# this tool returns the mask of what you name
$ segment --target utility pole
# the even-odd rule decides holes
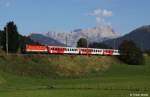
[[[67,43],[68,39],[67,38],[67,33],[66,36],[66,46],[67,48]]]
[[[88,47],[88,35],[87,37],[87,49]]]
[[[116,42],[114,38],[114,50],[116,47]]]
[[[8,56],[8,33],[7,24],[6,27],[6,53]]]
[[[88,37],[88,32],[87,35],[87,40],[86,38],[87,44],[87,57],[89,52],[88,51],[88,43],[89,45],[88,40],[89,40]]]

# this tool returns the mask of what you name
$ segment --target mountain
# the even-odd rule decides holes
[[[76,46],[77,41],[81,38],[85,38],[87,39],[89,43],[96,42],[102,42],[102,41],[118,37],[119,35],[118,33],[114,32],[114,31],[111,26],[99,26],[101,27],[97,27],[86,29],[76,29],[70,32],[49,32],[44,35],[47,36],[56,40],[64,44],[67,44],[69,46]]]
[[[150,25],[145,25],[147,26],[143,26],[138,28],[123,36],[115,39],[112,39],[102,42],[114,48],[118,48],[118,47],[122,42],[124,40],[133,40],[137,45],[139,47],[144,51],[145,50],[150,49]]]
[[[46,45],[59,46],[66,46],[62,43],[61,43],[54,39],[41,34],[33,33],[35,34],[31,34],[27,37],[31,37],[29,38],[41,44],[42,45]]]

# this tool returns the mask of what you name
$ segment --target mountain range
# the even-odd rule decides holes
[[[34,33],[30,35],[31,39],[32,39],[46,45],[59,45],[59,46],[63,44],[63,45],[66,44],[68,46],[76,46],[77,41],[81,38],[86,38],[88,42],[88,43],[97,42],[102,42],[102,41],[114,38],[121,36],[113,30],[111,26],[100,26],[98,27],[91,28],[85,29],[76,29],[70,32],[50,32],[43,34],[42,33],[40,34]]]
[[[88,43],[97,42],[99,42],[108,45],[108,46],[113,48],[118,49],[119,45],[125,40],[130,40],[134,41],[137,45],[139,47],[144,51],[150,49],[150,25],[146,25],[141,27],[140,27],[122,36],[114,31],[110,26],[101,27],[97,27],[86,29],[76,29],[70,32],[50,32],[43,34],[42,33],[40,34],[35,33],[30,35],[30,38],[34,40],[39,42],[40,44],[47,45],[67,46],[76,46],[77,41],[82,37],[82,38],[86,38],[88,41]]]
[[[123,36],[117,38],[104,41],[103,43],[112,47],[113,48],[117,48],[118,50],[119,45],[125,40],[131,40],[135,42],[138,47],[139,47],[144,51],[150,49],[150,25],[146,25],[141,27],[140,27]]]
[[[36,42],[37,42],[42,45],[47,45],[60,46],[65,46],[65,44],[61,43],[54,39],[44,35],[36,33],[32,34],[31,34],[27,37],[31,37],[29,38],[31,39]]]

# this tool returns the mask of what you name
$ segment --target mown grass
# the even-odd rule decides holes
[[[94,56],[90,57],[84,56],[73,57],[63,56],[57,56],[53,55],[55,56],[51,56],[45,57],[46,56],[38,57],[23,57],[17,56],[12,58],[11,56],[7,57],[6,56],[0,57],[0,97],[129,97],[130,93],[149,94],[150,96],[150,57],[146,57],[146,64],[137,66],[135,65],[129,65],[119,62],[116,58],[107,56]],[[59,67],[58,63],[63,65],[63,67]],[[90,64],[90,61],[95,62]],[[78,73],[73,73],[77,70]],[[5,66],[1,64],[7,64]],[[15,67],[11,66],[15,64]],[[101,68],[98,71],[97,68]],[[16,70],[20,68],[22,70]],[[82,72],[78,72],[81,70],[83,70]]]

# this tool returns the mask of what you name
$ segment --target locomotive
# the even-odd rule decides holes
[[[107,49],[91,48],[85,48],[69,47],[54,46],[50,46],[34,45],[26,45],[25,52],[28,53],[40,53],[55,54],[67,54],[82,55],[111,55],[109,56],[116,55],[120,55],[119,50],[115,49]]]

